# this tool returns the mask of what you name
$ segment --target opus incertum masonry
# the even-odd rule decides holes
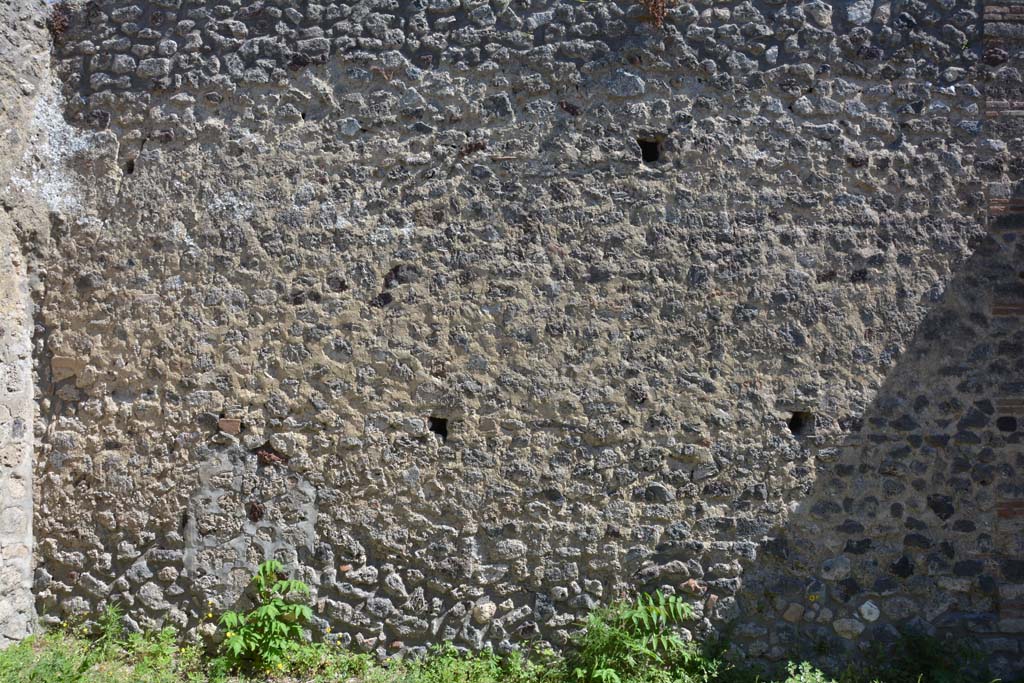
[[[728,632],[736,658],[848,656],[909,626],[974,637],[1007,673],[1024,662],[1024,201],[1022,190],[1024,8],[1016,0],[681,1],[656,28],[642,6],[601,0],[210,0],[96,0],[52,5],[16,0],[0,7],[0,258],[0,592],[0,642],[117,600],[139,628],[173,625],[202,637],[207,601],[231,608],[259,560],[277,556],[314,589],[314,630],[342,632],[358,648],[389,654],[444,640],[505,651],[531,639],[563,646],[578,616],[628,590],[660,588],[687,596],[699,613],[698,635]]]

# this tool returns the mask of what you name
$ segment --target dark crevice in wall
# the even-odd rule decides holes
[[[794,436],[801,437],[812,434],[814,430],[815,420],[814,413],[807,411],[794,411],[787,422],[787,425],[790,431]]]
[[[641,157],[644,163],[651,164],[655,163],[661,160],[662,154],[662,142],[654,138],[638,138],[637,143],[641,151]]]
[[[446,442],[448,437],[448,420],[444,418],[432,416],[428,420],[428,424],[430,431],[439,436],[442,442]]]

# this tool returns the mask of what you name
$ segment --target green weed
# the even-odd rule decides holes
[[[303,640],[302,625],[312,617],[311,608],[306,604],[287,602],[290,595],[308,596],[309,588],[304,582],[287,578],[283,574],[283,565],[274,559],[260,564],[252,582],[256,595],[256,606],[247,613],[227,611],[220,618],[220,623],[226,630],[222,651],[232,671],[248,666],[263,670],[284,669],[286,656]]]
[[[125,633],[121,611],[114,605],[85,626],[72,626],[31,637],[0,652],[0,683],[244,683],[250,681],[275,681],[285,683],[772,683],[993,683],[980,652],[965,645],[909,633],[897,642],[871,651],[863,664],[832,675],[804,662],[790,664],[773,676],[724,665],[718,656],[683,637],[681,627],[693,619],[693,611],[680,598],[655,593],[593,611],[565,657],[547,651],[500,656],[490,651],[469,652],[448,643],[435,647],[419,659],[378,661],[373,655],[353,653],[333,643],[307,641],[295,626],[309,618],[305,611],[291,611],[288,593],[303,595],[300,583],[281,577],[280,565],[266,564],[253,582],[262,601],[250,612],[236,617],[242,626],[274,623],[250,616],[264,605],[275,605],[267,619],[279,619],[287,626],[270,626],[266,629],[284,640],[275,645],[276,659],[209,656],[199,645],[179,645],[179,634],[172,628],[150,633]],[[241,664],[274,662],[272,670]]]
[[[652,595],[640,595],[634,602],[619,602],[591,613],[588,617],[585,628],[575,641],[575,647],[566,660],[567,679],[583,683],[699,683],[713,680],[719,666],[717,661],[707,659],[698,648],[681,637],[676,627],[694,618],[693,609],[678,596],[667,596],[659,592]]]

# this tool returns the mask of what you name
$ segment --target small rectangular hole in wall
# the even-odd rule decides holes
[[[428,424],[430,431],[439,436],[442,442],[446,442],[448,435],[448,419],[432,416],[428,418]]]
[[[996,425],[999,430],[1005,432],[1017,432],[1018,424],[1017,418],[1013,416],[1001,416],[996,420]]]
[[[654,138],[638,138],[637,143],[640,149],[643,162],[650,164],[658,162],[661,157],[661,141]]]
[[[794,411],[787,422],[788,427],[791,433],[796,437],[800,437],[812,434],[814,430],[815,419],[813,413],[806,411]]]

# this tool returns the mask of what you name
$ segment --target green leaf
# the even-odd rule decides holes
[[[303,632],[299,622],[311,620],[313,610],[307,605],[286,603],[283,598],[290,593],[309,593],[309,588],[306,584],[283,575],[283,565],[277,560],[268,560],[260,564],[251,584],[257,589],[256,605],[248,613],[226,612],[220,617],[220,624],[228,630],[236,632],[222,644],[222,655],[230,670],[238,671],[252,665],[259,670],[280,662],[286,653],[294,652],[303,638]]]
[[[240,636],[235,636],[226,640],[226,644],[228,651],[233,655],[237,657],[245,650],[245,640]]]
[[[254,614],[263,619],[270,618],[268,619],[273,619],[280,615],[281,611],[276,603],[271,602],[271,603],[266,604],[259,607],[254,610]]]
[[[280,573],[283,569],[283,565],[279,560],[271,559],[260,564],[258,568],[258,574],[264,576],[268,576],[272,574]]]

